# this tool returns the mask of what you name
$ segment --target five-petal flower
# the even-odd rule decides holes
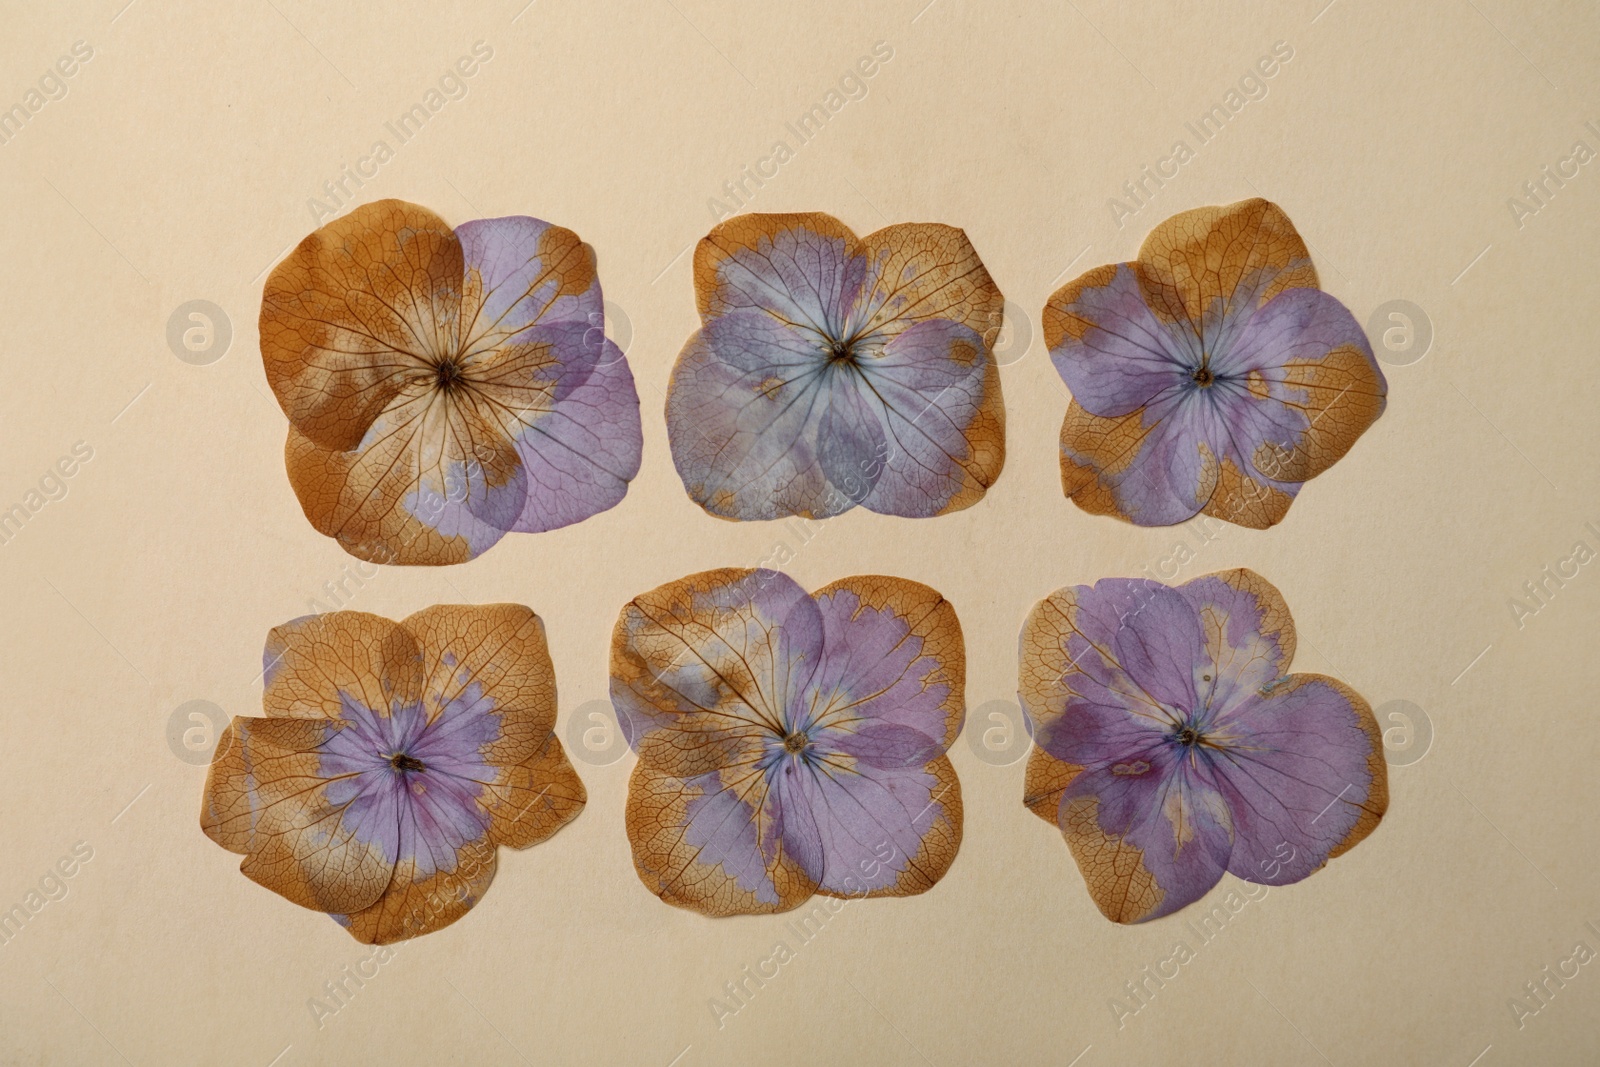
[[[924,518],[975,504],[999,475],[1004,459],[1004,410],[991,346],[1001,324],[1002,297],[962,230],[938,224],[895,224],[860,238],[829,214],[745,214],[722,222],[697,244],[694,260],[695,288],[702,326],[687,342],[673,371],[666,407],[672,458],[690,496],[712,515],[737,520],[831,516],[859,504],[878,513]]]
[[[1288,672],[1297,640],[1288,608],[1275,588],[1251,571],[1241,569],[1198,578],[1175,588],[1145,579],[1107,579],[1058,591],[1035,607],[1022,629],[1019,689],[1037,744],[1027,768],[1023,802],[1038,815],[1061,829],[1100,911],[1115,922],[1134,923],[1169,914],[1204,896],[1226,871],[1251,882],[1277,886],[1301,880],[1371,833],[1387,807],[1387,779],[1380,732],[1366,701],[1334,678]]]
[[[498,845],[524,849],[552,835],[581,811],[586,793],[552,731],[556,713],[554,679],[541,620],[524,606],[501,605],[429,607],[398,623],[372,614],[344,611],[297,619],[271,630],[264,653],[264,717],[236,717],[219,740],[203,796],[201,827],[219,846],[244,855],[242,873],[299,905],[330,913],[360,942],[383,944],[438,930],[460,918],[485,893],[496,871]]]
[[[1165,220],[1148,235],[1136,261],[1097,267],[1055,292],[1044,309],[1045,338],[1053,360],[1073,396],[1061,433],[1062,480],[1065,493],[1091,514],[1110,514],[1140,525],[1175,525],[1201,512],[1243,525],[1263,529],[1282,520],[1302,484],[1339,460],[1384,410],[1386,385],[1360,324],[1337,299],[1321,291],[1306,246],[1278,206],[1256,198],[1223,208],[1192,209]]]
[[[424,208],[395,199],[361,206],[309,235],[273,271],[265,284],[260,321],[261,348],[269,383],[291,423],[285,458],[290,480],[310,523],[359,558],[382,563],[447,564],[472,559],[509,531],[540,532],[575,523],[617,504],[640,465],[641,439],[637,394],[625,358],[603,333],[603,301],[592,249],[569,230],[523,215],[471,221],[455,229]]]
[[[787,576],[771,570],[724,569],[692,575],[634,598],[620,614],[612,645],[612,700],[638,761],[631,778],[626,822],[636,868],[646,887],[670,903],[714,916],[785,911],[818,893],[838,897],[909,895],[926,891],[945,873],[958,851],[963,823],[960,787],[946,752],[964,720],[964,646],[954,609],[936,591],[903,579],[875,576],[845,578],[809,595]]]

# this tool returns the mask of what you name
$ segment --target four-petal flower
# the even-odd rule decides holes
[[[454,229],[424,208],[395,199],[362,206],[309,235],[275,268],[265,284],[260,321],[261,348],[269,383],[291,423],[285,458],[291,483],[311,524],[360,558],[380,563],[447,564],[473,559],[508,531],[541,532],[580,521],[619,503],[640,465],[641,431],[633,378],[621,351],[603,336],[603,302],[592,249],[569,230],[526,216],[476,220]]]
[[[1242,569],[1202,577],[1174,588],[1144,579],[1107,579],[1058,591],[1035,607],[1022,629],[1019,689],[1037,744],[1027,768],[1023,802],[1038,815],[1061,829],[1100,911],[1115,922],[1136,923],[1168,914],[1202,897],[1226,871],[1256,884],[1279,885],[1300,881],[1371,833],[1387,807],[1387,779],[1380,732],[1366,701],[1334,678],[1288,672],[1295,648],[1294,624],[1278,591],[1258,575]]]
[[[962,230],[938,224],[899,224],[860,238],[829,214],[749,214],[726,220],[698,243],[693,261],[701,327],[685,345],[672,374],[666,409],[672,457],[689,495],[712,515],[737,520],[831,516],[858,504],[878,513],[926,518],[975,504],[999,475],[1004,459],[1004,410],[991,346],[1001,324],[1002,297]]]
[[[438,930],[460,918],[486,891],[496,871],[498,845],[525,848],[549,837],[581,811],[586,793],[552,731],[556,714],[554,679],[541,620],[524,606],[431,606],[398,623],[375,615],[346,611],[296,619],[270,631],[264,655],[264,717],[236,717],[219,740],[203,796],[201,827],[219,846],[244,855],[242,873],[297,904],[332,914],[360,942],[383,944]]]
[[[1281,522],[1301,485],[1340,459],[1384,410],[1386,385],[1360,324],[1337,299],[1321,291],[1306,246],[1278,206],[1256,198],[1223,208],[1196,209],[1168,218],[1148,235],[1135,262],[1099,266],[1056,291],[1044,309],[1045,338],[1053,360],[1073,396],[1061,433],[1062,480],[1065,493],[1091,514],[1110,514],[1140,525],[1176,525],[1200,512],[1259,529]]]
[[[845,578],[809,595],[790,578],[776,571],[725,569],[692,575],[635,598],[621,612],[612,643],[612,700],[638,761],[630,782],[627,823],[636,869],[647,887],[669,903],[711,915],[776,912],[797,907],[816,892],[835,897],[906,895],[926,891],[946,872],[959,847],[963,817],[959,784],[946,752],[964,720],[964,647],[952,605],[928,587],[898,578],[871,576]]]

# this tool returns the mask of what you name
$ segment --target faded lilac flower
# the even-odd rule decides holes
[[[473,559],[510,531],[541,532],[575,523],[617,505],[640,466],[641,438],[637,396],[626,360],[603,332],[603,302],[593,250],[568,229],[526,216],[473,220],[453,229],[427,208],[387,199],[358,208],[309,235],[273,270],[265,285],[260,320],[262,354],[269,384],[290,421],[285,460],[291,484],[311,525],[361,559],[383,563],[444,565]]]
[[[398,622],[349,610],[294,620],[272,630],[264,653],[264,717],[236,717],[220,739],[207,780],[201,818],[203,831],[222,847],[245,856],[240,869],[251,879],[302,906],[329,913],[359,941],[383,944],[438,930],[460,918],[480,899],[495,875],[499,845],[523,849],[552,835],[582,810],[586,793],[552,731],[556,715],[554,679],[541,620],[524,606],[503,604],[481,606],[435,605]]]
[[[1341,458],[1384,410],[1386,385],[1361,326],[1338,300],[1321,290],[1305,245],[1281,209],[1257,198],[1222,208],[1200,208],[1171,217],[1149,233],[1136,261],[1098,267],[1057,290],[1044,309],[1045,338],[1054,363],[1073,395],[1060,438],[1063,490],[1085,510],[1147,526],[1179,524],[1200,512],[1242,525],[1264,529],[1281,521],[1302,485]]]
[[[1251,571],[1241,569],[1195,579],[1175,588],[1144,579],[1111,579],[1061,590],[1037,605],[1022,630],[1020,689],[1037,744],[1027,770],[1024,803],[1062,831],[1098,907],[1111,920],[1130,924],[1169,914],[1202,897],[1228,872],[1248,881],[1277,886],[1301,880],[1372,832],[1387,807],[1387,779],[1380,731],[1366,702],[1342,683],[1319,675],[1287,673],[1296,648],[1293,622],[1278,590]]]
[[[831,215],[807,213],[741,215],[720,224],[698,243],[693,266],[701,325],[677,358],[667,398],[667,421],[674,463],[690,496],[712,515],[737,520],[832,516],[857,505],[884,514],[923,518],[965,508],[982,498],[1004,463],[1004,408],[991,344],[1001,325],[1002,297],[962,230],[939,224],[898,224],[860,238]]]
[[[836,897],[909,895],[926,891],[943,876],[959,848],[962,823],[960,786],[946,752],[964,717],[964,652],[960,628],[951,605],[928,587],[896,578],[873,576],[845,578],[810,595],[776,571],[726,569],[695,574],[637,597],[622,610],[613,638],[611,695],[638,761],[630,785],[626,824],[639,877],[664,901],[710,915],[788,911],[818,892]]]

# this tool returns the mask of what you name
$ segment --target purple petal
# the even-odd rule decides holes
[[[839,895],[861,895],[909,884],[925,887],[936,880],[951,857],[930,858],[924,838],[944,831],[957,787],[922,767],[861,772],[789,762],[780,769],[776,789],[787,821],[794,810],[809,813],[798,825],[806,836],[815,834],[816,844],[795,849],[793,839],[802,835],[791,831],[784,836],[793,854],[804,857],[807,871],[823,890]]]
[[[992,359],[980,336],[967,326],[948,320],[924,320],[895,335],[877,354],[866,353],[857,364],[863,384],[871,390],[887,450],[878,456],[861,456],[863,465],[884,467],[873,491],[862,501],[871,511],[907,517],[925,517],[940,514],[975,479],[989,477],[974,454],[974,423],[984,408]]]
[[[775,321],[795,324],[818,336],[839,336],[865,275],[865,260],[841,237],[820,233],[802,225],[784,226],[762,238],[758,247],[740,247],[721,261],[716,272],[715,291],[719,315],[746,310],[759,312]]]
[[[1234,343],[1218,355],[1216,368],[1233,379],[1238,400],[1230,412],[1230,451],[1241,471],[1263,484],[1298,483],[1315,476],[1342,456],[1384,408],[1386,384],[1360,324],[1337,299],[1316,289],[1292,289],[1276,296],[1250,318]]]
[[[566,230],[526,215],[472,220],[456,228],[468,275],[477,270],[482,282],[482,306],[463,332],[465,338],[508,340],[535,323],[574,323],[584,326],[603,326],[603,297],[594,268],[593,253]]]
[[[868,498],[882,475],[889,450],[883,423],[879,416],[879,403],[874,399],[864,378],[852,370],[840,367],[829,367],[821,373],[819,404],[823,410],[817,425],[817,457],[820,468],[830,484],[852,503],[859,503]]]
[[[763,849],[762,832],[771,826],[775,811],[762,811],[760,806],[772,804],[765,790],[751,788],[748,767],[725,772],[715,772],[683,780],[684,791],[690,796],[687,805],[687,821],[682,831],[684,842],[694,850],[692,861],[680,871],[661,871],[663,887],[669,890],[706,877],[698,872],[702,868],[721,868],[721,876],[732,880],[743,890],[753,894],[760,904],[777,905],[781,895],[774,883],[771,868],[774,854]]]
[[[1233,812],[1237,836],[1228,870],[1243,879],[1273,885],[1296,882],[1321,867],[1375,804],[1375,786],[1371,765],[1375,744],[1353,695],[1332,680],[1310,675],[1294,675],[1281,689],[1251,698],[1218,717],[1215,728],[1225,751],[1213,760],[1222,793]]]
[[[1035,742],[1058,760],[1087,768],[1102,768],[1143,758],[1138,755],[1167,737],[1175,721],[1167,712],[1152,705],[1119,670],[1102,683],[1093,676],[1104,672],[1103,668],[1074,675],[1061,713],[1036,727]]]
[[[518,433],[515,444],[522,459],[528,491],[525,506],[511,528],[521,532],[543,532],[578,522],[620,503],[641,464],[642,441],[639,402],[630,369],[620,350],[608,340],[598,364],[581,384],[557,398],[550,408]]]
[[[399,832],[399,860],[414,860],[418,879],[427,878],[440,871],[448,873],[455,870],[461,846],[484,838],[490,823],[489,815],[478,802],[480,787],[445,774],[421,772],[408,775],[401,793]]]
[[[1282,292],[1253,312],[1247,307],[1235,313],[1240,326],[1231,343],[1217,348],[1210,366],[1220,376],[1243,376],[1254,370],[1270,371],[1294,362],[1316,362],[1336,348],[1346,345],[1369,349],[1364,330],[1338,299],[1320,289],[1296,288]]]
[[[908,619],[894,611],[864,606],[855,590],[842,589],[816,597],[823,627],[825,653],[808,691],[798,703],[804,717],[802,724],[819,732],[844,734],[832,743],[871,766],[920,767],[944,752],[947,728],[945,707],[951,688],[934,677],[942,669],[937,657],[925,654],[923,638],[912,629],[924,619]]]
[[[1130,591],[1112,594],[1125,613],[1112,642],[1117,658],[1126,673],[1143,692],[1167,706],[1190,711],[1199,705],[1196,689],[1197,677],[1209,663],[1199,620],[1194,608],[1175,589],[1152,582]]]
[[[1172,525],[1186,521],[1204,508],[1216,488],[1218,471],[1217,453],[1210,443],[1214,424],[1206,406],[1192,402],[1192,390],[1178,390],[1164,394],[1129,419],[1138,421],[1132,433],[1116,424],[1085,414],[1088,426],[1062,438],[1063,459],[1092,473],[1112,494],[1122,514],[1138,525]]]
[[[1058,308],[1053,302],[1047,314],[1059,314],[1069,320],[1069,328],[1050,357],[1074,398],[1087,412],[1100,417],[1120,417],[1145,406],[1165,391],[1182,386],[1189,376],[1188,366],[1199,362],[1192,337],[1163,323],[1150,310],[1132,266],[1119,264],[1106,284],[1081,288],[1071,302]]]
[[[897,770],[922,767],[944,753],[945,746],[922,730],[894,723],[871,722],[830,742],[833,749],[851,757],[862,766],[875,770]]]
[[[501,720],[494,701],[486,695],[478,682],[471,682],[458,695],[447,702],[433,721],[424,725],[414,740],[404,745],[402,749],[424,763],[429,770],[448,774],[464,780],[488,784],[498,780],[497,766],[489,762],[486,749],[502,736]]]
[[[1295,650],[1295,636],[1286,605],[1276,591],[1252,573],[1238,571],[1202,576],[1176,588],[1193,608],[1200,620],[1207,648],[1206,658],[1217,668],[1199,683],[1199,690],[1206,705],[1221,709],[1232,708],[1287,675]]]
[[[812,782],[812,770],[796,760],[785,758],[764,770],[764,781],[771,818],[766,821],[762,837],[762,852],[769,857],[782,853],[793,859],[811,883],[817,883],[826,871],[828,842],[824,839],[824,814],[817,809]]]
[[[337,802],[346,804],[340,818],[344,827],[356,840],[376,846],[387,862],[394,863],[401,858],[402,844],[399,829],[406,803],[403,781],[386,766],[352,778],[342,779],[329,784],[327,794],[341,798]]]
[[[1231,848],[1230,815],[1208,766],[1187,756],[1176,743],[1160,742],[1142,751],[1128,752],[1126,761],[1080,774],[1062,793],[1059,821],[1077,855],[1091,889],[1102,909],[1119,921],[1138,922],[1167,915],[1200,898],[1214,886],[1228,865]],[[1160,892],[1153,907],[1124,913],[1126,877],[1098,858],[1101,852],[1131,849]]]
[[[1064,666],[1059,683],[1066,704],[1037,725],[1036,741],[1059,759],[1079,765],[1123,757],[1121,746],[1142,744],[1152,732],[1167,730],[1197,706],[1196,679],[1209,665],[1199,620],[1194,608],[1173,589],[1146,579],[1104,579],[1092,586],[1075,586],[1068,619],[1063,620],[1062,655]]]
[[[794,513],[820,519],[851,507],[850,498],[833,490],[817,456],[819,420],[828,407],[822,394],[827,359],[820,343],[762,313],[736,312],[714,319],[690,338],[674,370],[667,398],[667,424],[674,463],[691,498],[712,514],[741,520],[778,518]]]

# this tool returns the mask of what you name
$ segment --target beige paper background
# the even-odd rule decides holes
[[[157,0],[6,4],[0,106],[17,100],[78,39],[93,56],[0,152],[5,227],[0,509],[18,502],[78,440],[94,455],[1,551],[0,907],[19,902],[78,841],[94,855],[0,952],[0,1062],[8,1064],[620,1063],[1129,1064],[1593,1063],[1600,1059],[1600,961],[1586,965],[1519,1026],[1507,1001],[1583,942],[1600,950],[1595,756],[1600,563],[1583,567],[1518,627],[1508,602],[1600,522],[1594,281],[1600,162],[1589,163],[1519,228],[1505,202],[1580,139],[1600,150],[1600,23],[1591,4],[1519,5],[1506,0],[1167,5],[946,0],[784,6],[704,0],[371,5],[358,13],[298,0],[209,5]],[[603,767],[577,760],[591,803],[547,845],[502,856],[493,891],[454,928],[405,945],[320,1028],[306,1002],[371,953],[330,922],[252,885],[196,825],[203,773],[168,744],[173,710],[198,698],[240,715],[258,712],[261,641],[355,563],[305,522],[283,474],[284,419],[264,383],[254,326],[264,272],[314,225],[307,201],[388,133],[384,129],[480,39],[494,58],[355,195],[416,200],[452,220],[527,212],[572,227],[596,248],[607,298],[625,313],[644,412],[644,467],[622,505],[573,529],[508,538],[481,559],[452,569],[385,569],[351,595],[350,606],[398,618],[431,602],[524,601],[547,620],[565,731],[578,705],[606,695],[608,630],[628,597],[692,571],[765,559],[785,528],[713,521],[687,500],[671,466],[661,408],[671,360],[695,324],[687,247],[713,224],[706,200],[783,138],[796,154],[753,198],[753,210],[829,210],[862,233],[897,220],[961,225],[1024,321],[1007,343],[1008,465],[981,505],[931,521],[852,513],[827,523],[787,568],[810,588],[850,573],[896,573],[934,585],[956,604],[968,639],[970,708],[1014,695],[1016,632],[1030,605],[1058,586],[1157,567],[1192,530],[1143,530],[1083,514],[1060,495],[1055,438],[1067,398],[1038,337],[1041,304],[1067,276],[1132,255],[1150,225],[1181,209],[1263,194],[1283,205],[1312,246],[1326,286],[1362,318],[1391,298],[1422,307],[1435,336],[1420,362],[1390,367],[1387,415],[1268,532],[1229,528],[1179,569],[1180,578],[1247,564],[1284,591],[1302,634],[1298,669],[1337,673],[1378,706],[1402,698],[1423,708],[1434,735],[1424,759],[1391,769],[1392,808],[1372,838],[1313,878],[1248,905],[1208,944],[1171,919],[1123,929],[1100,918],[1059,835],[1020,806],[1022,764],[989,765],[962,738],[952,751],[966,799],[966,840],[949,876],[923,897],[851,904],[719,1029],[708,1002],[791,934],[785,916],[714,921],[660,904],[635,878],[621,822],[631,755]],[[1279,40],[1294,59],[1140,211],[1118,228],[1107,201],[1176,140]],[[167,316],[191,298],[215,301],[232,321],[231,349],[207,367],[182,363],[166,345]],[[783,130],[880,40],[894,55],[809,145]],[[1110,1000],[1183,937],[1196,957],[1120,1028]]]

